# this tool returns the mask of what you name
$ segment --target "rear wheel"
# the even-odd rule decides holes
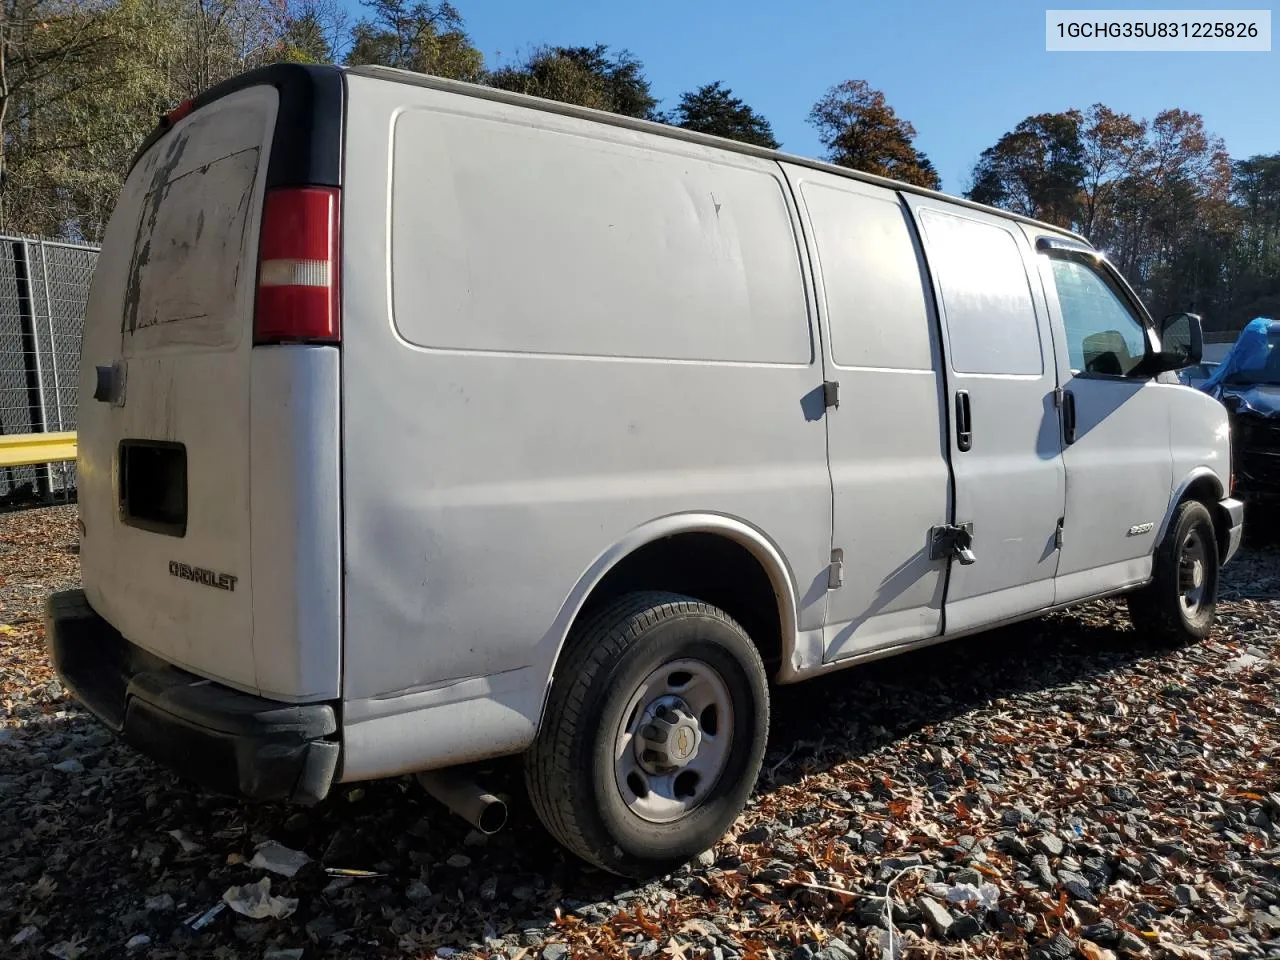
[[[579,857],[615,874],[637,878],[668,872],[717,842],[744,806],[758,774],[767,737],[769,705],[765,671],[758,652],[743,630],[723,611],[688,597],[648,592],[625,595],[594,613],[573,632],[561,657],[561,674],[554,680],[543,724],[525,762],[529,793],[540,819],[557,840]]]
[[[1199,501],[1186,501],[1179,505],[1154,558],[1153,579],[1149,585],[1129,596],[1128,605],[1132,622],[1145,639],[1159,646],[1176,647],[1200,641],[1208,637],[1214,624],[1219,577],[1219,556],[1213,521],[1208,509]]]

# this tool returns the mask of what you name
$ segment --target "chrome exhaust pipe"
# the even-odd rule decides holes
[[[485,835],[495,834],[505,825],[507,818],[506,804],[499,798],[473,782],[448,770],[419,772],[416,777],[423,790]]]

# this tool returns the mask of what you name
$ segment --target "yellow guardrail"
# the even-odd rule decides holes
[[[74,431],[60,432],[0,435],[0,467],[14,467],[73,460],[77,458],[77,435]]]

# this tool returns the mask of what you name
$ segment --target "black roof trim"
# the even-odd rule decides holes
[[[341,186],[345,89],[344,72],[338,67],[296,64],[274,64],[243,73],[214,86],[193,99],[193,112],[221,98],[256,85],[273,85],[279,92],[279,107],[267,173],[266,188],[300,185]],[[130,171],[147,151],[171,129],[167,119],[163,118],[138,149],[130,164]]]

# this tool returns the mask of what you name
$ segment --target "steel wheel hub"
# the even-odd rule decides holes
[[[645,710],[645,719],[634,742],[638,763],[649,773],[660,775],[686,766],[695,759],[702,739],[702,732],[697,718],[691,715],[689,706],[677,696],[661,697]]]
[[[661,665],[642,681],[629,700],[614,741],[615,782],[623,802],[636,816],[653,823],[670,823],[693,811],[707,798],[724,771],[729,758],[733,731],[733,706],[728,687],[718,672],[703,660],[685,659]]]
[[[1179,587],[1183,609],[1190,616],[1196,615],[1204,601],[1207,584],[1207,564],[1208,556],[1205,544],[1197,530],[1190,530],[1182,544],[1179,557]]]

